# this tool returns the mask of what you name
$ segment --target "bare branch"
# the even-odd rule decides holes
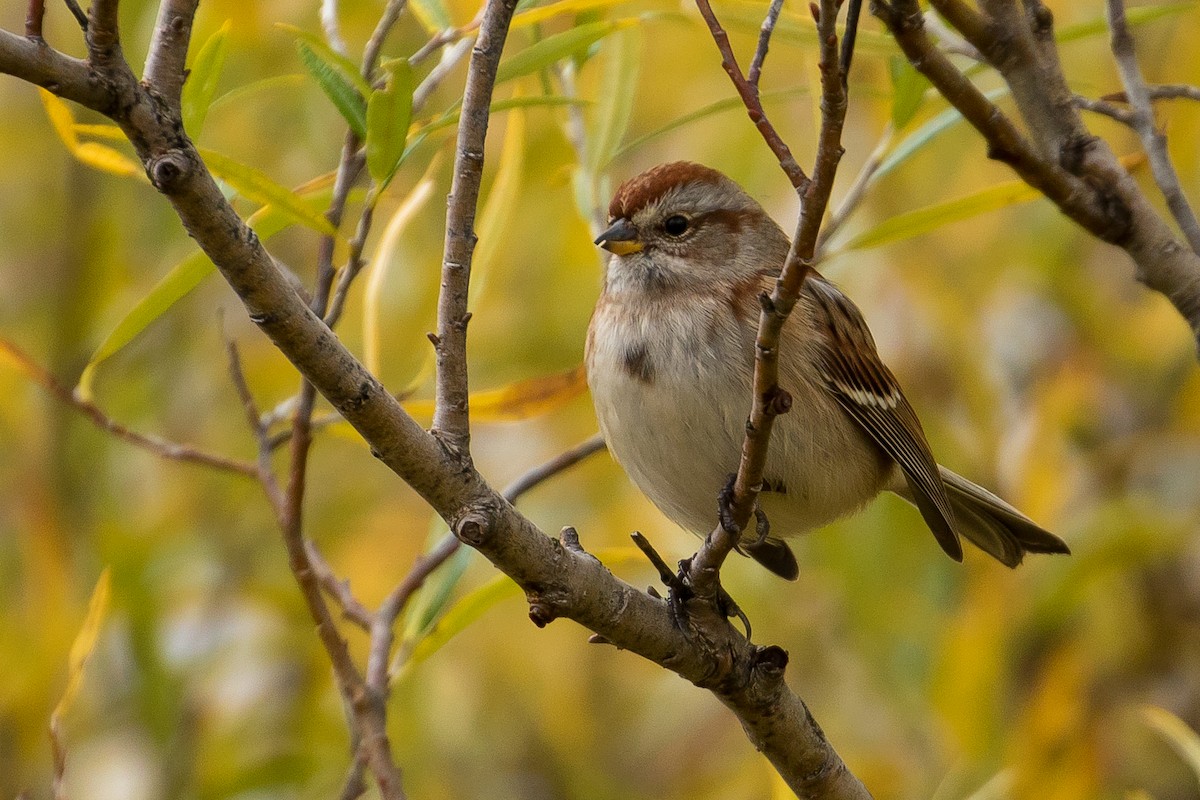
[[[875,175],[890,147],[894,132],[891,124],[889,123],[875,148],[869,155],[842,201],[831,215],[821,230],[818,239],[815,260],[820,261],[828,243],[860,205]]]
[[[414,110],[422,108],[432,93],[457,65],[470,49],[470,39],[461,39],[445,49],[438,63],[417,87],[413,96],[413,104]]]
[[[708,0],[696,0],[696,5],[709,28],[711,34],[722,56],[722,65],[746,107],[748,115],[776,157],[794,188],[801,192],[809,179],[768,118],[762,106],[757,85],[749,82],[740,69],[726,32],[716,17]]]
[[[848,90],[848,78],[852,63],[860,14],[863,0],[850,0],[847,12],[847,18],[839,61],[842,84],[844,90]]]
[[[161,0],[142,80],[152,89],[173,109],[178,109],[186,72],[185,67],[194,19],[199,0]]]
[[[25,38],[4,30],[0,30],[0,73],[5,73],[46,89],[63,98],[77,102],[93,110],[103,111],[112,105],[112,96],[107,86],[91,79],[87,62],[66,55],[40,41]]]
[[[86,416],[96,427],[118,438],[164,459],[196,464],[231,473],[251,477],[257,477],[257,468],[251,464],[202,451],[190,446],[135,432],[107,416],[103,411],[92,402],[75,396],[72,391],[61,383],[47,370],[32,359],[15,345],[7,340],[0,339],[0,350],[16,362],[24,373],[56,399]]]
[[[1184,84],[1164,84],[1148,86],[1148,94],[1151,100],[1168,99],[1187,99],[1200,101],[1200,87]],[[1118,92],[1106,95],[1100,99],[1115,102],[1129,102],[1125,92]]]
[[[45,12],[45,0],[29,0],[25,26],[25,35],[27,39],[43,40],[43,23]]]
[[[313,541],[306,540],[305,545],[309,561],[321,585],[329,596],[333,598],[341,608],[344,617],[366,631],[370,631],[375,617],[352,593],[349,586],[349,581],[338,577]]]
[[[1074,99],[1075,105],[1079,108],[1094,113],[1109,117],[1114,120],[1129,127],[1133,127],[1135,114],[1129,110],[1120,108],[1103,99],[1098,100],[1076,95]]]
[[[432,429],[435,436],[459,458],[469,462],[469,409],[466,352],[466,329],[470,317],[467,307],[471,262],[476,240],[474,224],[483,170],[484,147],[496,72],[517,0],[488,0],[472,54],[462,104],[451,190],[448,202],[441,289],[439,294],[437,335],[435,341],[437,372],[435,393],[436,403]]]
[[[759,40],[746,77],[748,84],[758,89],[763,65],[768,52],[770,40],[782,10],[783,0],[772,0],[760,29]]]
[[[361,70],[364,77],[369,81],[376,68],[384,42],[407,4],[407,0],[388,0],[386,7],[364,50]]]
[[[118,9],[120,0],[93,0],[90,9],[89,23],[87,31],[87,40],[89,60],[102,70],[113,68],[124,62],[120,44]]]
[[[604,450],[606,446],[602,435],[598,433],[561,454],[521,475],[502,491],[504,498],[511,503],[515,503],[523,494],[549,478],[575,465],[591,455]]]
[[[1133,126],[1143,143],[1155,180],[1167,203],[1169,209],[1193,252],[1200,254],[1200,225],[1181,187],[1178,176],[1167,152],[1166,135],[1156,126],[1148,88],[1137,63],[1133,39],[1128,27],[1123,0],[1107,0],[1108,19],[1111,32],[1111,47],[1120,72],[1127,99],[1133,110]]]
[[[65,0],[65,4],[76,20],[83,32],[86,33],[88,29],[88,20],[87,16],[83,11],[76,0]]]

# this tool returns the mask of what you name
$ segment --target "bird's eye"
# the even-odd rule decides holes
[[[666,233],[672,236],[680,236],[688,230],[690,223],[686,217],[681,215],[673,215],[665,220],[663,227]]]

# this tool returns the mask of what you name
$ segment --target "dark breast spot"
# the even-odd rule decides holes
[[[626,347],[623,354],[623,367],[628,374],[635,379],[647,384],[654,383],[654,366],[645,343],[637,343]]]

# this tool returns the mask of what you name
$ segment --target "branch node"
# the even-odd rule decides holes
[[[157,190],[169,196],[181,186],[191,173],[192,169],[192,164],[186,153],[181,150],[170,150],[153,158],[147,166],[147,175]]]
[[[768,412],[777,416],[788,413],[791,409],[793,404],[793,399],[790,393],[778,385],[773,385],[765,394],[763,399],[764,405]]]
[[[453,527],[456,537],[461,541],[473,547],[479,547],[486,539],[490,531],[490,521],[483,515],[475,511],[469,511],[456,520]]]
[[[752,655],[752,668],[768,680],[782,680],[789,658],[788,652],[779,646],[772,645],[756,647]]]
[[[543,628],[556,619],[559,615],[553,604],[549,601],[537,590],[530,590],[526,592],[529,605],[529,619],[539,628]]]

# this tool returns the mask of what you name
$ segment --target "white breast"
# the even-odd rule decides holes
[[[639,488],[674,522],[702,536],[717,522],[717,494],[737,468],[751,399],[753,341],[757,319],[738,319],[724,297],[691,297],[685,303],[660,301],[633,305],[611,296],[601,302],[592,321],[587,358],[588,377],[602,431],[613,454]],[[782,384],[793,394],[793,412],[777,419],[769,453],[767,479],[783,485],[784,493],[763,494],[762,503],[776,536],[796,535],[854,510],[877,493],[890,467],[828,392],[801,377],[812,372],[795,368],[805,354],[783,350]],[[871,450],[859,469],[832,469],[824,465],[841,462],[836,453],[847,448]]]

